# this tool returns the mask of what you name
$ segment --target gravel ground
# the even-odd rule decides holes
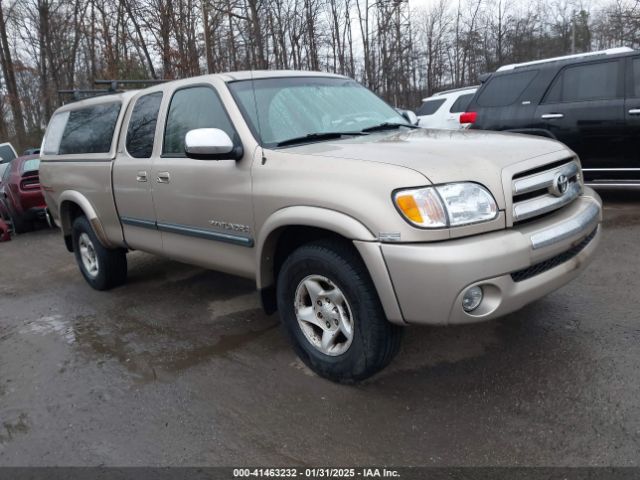
[[[0,245],[0,465],[281,465],[536,465],[559,466],[596,465],[637,466],[640,461],[640,275],[640,192],[603,195],[606,201],[604,237],[596,260],[580,278],[549,296],[501,320],[470,326],[406,329],[403,349],[389,369],[355,388],[336,385],[315,376],[297,360],[280,329],[277,316],[264,315],[251,282],[135,252],[130,255],[129,285],[109,292],[94,292],[83,280],[57,231],[37,231]]]

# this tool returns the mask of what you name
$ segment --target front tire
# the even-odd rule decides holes
[[[387,366],[399,350],[402,329],[388,321],[366,267],[354,247],[346,242],[335,240],[322,240],[301,246],[286,259],[278,275],[277,290],[278,308],[285,328],[297,354],[305,364],[320,376],[341,383],[351,383],[366,379]]]
[[[72,228],[72,237],[74,254],[81,273],[90,286],[97,290],[107,290],[126,283],[127,269],[126,251],[120,248],[114,249],[107,249],[101,244],[86,217],[80,216],[74,220]]]

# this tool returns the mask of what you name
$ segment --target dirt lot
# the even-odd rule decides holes
[[[130,254],[130,284],[107,293],[92,291],[79,274],[57,231],[34,232],[0,245],[0,465],[383,465],[636,465],[640,464],[640,192],[606,195],[605,230],[599,256],[580,279],[536,303],[498,322],[451,328],[408,328],[400,355],[391,367],[361,386],[336,386],[309,373],[294,356],[280,329],[277,316],[264,316],[251,282],[138,253]]]

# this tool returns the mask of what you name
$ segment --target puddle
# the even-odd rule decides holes
[[[72,325],[60,315],[51,315],[49,316],[44,316],[34,321],[28,322],[24,327],[19,330],[19,334],[32,334],[43,335],[56,334],[65,340],[66,343],[71,344],[76,343],[76,336]]]
[[[214,358],[226,357],[258,339],[265,334],[279,325],[277,318],[265,316],[261,309],[231,310],[227,315],[211,318],[208,314],[201,319],[196,316],[170,319],[167,323],[155,322],[138,311],[101,318],[94,316],[80,316],[75,319],[75,334],[78,345],[88,354],[115,359],[140,382],[154,381],[209,361]]]
[[[140,381],[154,381],[198,365],[217,357],[226,357],[257,340],[280,324],[276,316],[267,317],[259,306],[256,294],[248,294],[221,301],[189,303],[181,309],[153,302],[145,302],[124,310],[112,310],[100,315],[79,315],[69,318],[59,314],[46,315],[26,323],[17,331],[21,335],[55,336],[82,353],[98,359],[98,365],[103,365],[106,358],[114,359]]]

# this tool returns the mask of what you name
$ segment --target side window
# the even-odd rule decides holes
[[[440,107],[444,103],[446,99],[442,99],[430,100],[424,102],[417,111],[416,114],[419,116],[424,116],[433,115]]]
[[[520,72],[500,75],[491,77],[485,87],[481,92],[477,100],[478,105],[484,107],[499,107],[511,105],[515,102],[538,74],[538,70],[529,70]]]
[[[120,102],[95,105],[68,112],[68,118],[62,134],[57,152],[47,151],[48,145],[46,145],[45,153],[56,153],[60,155],[73,154],[106,153],[110,151],[113,135],[121,106]]]
[[[565,68],[559,73],[547,94],[543,103],[578,102],[582,101],[612,99],[619,97],[619,61],[614,61],[586,64]]]
[[[198,86],[177,90],[172,97],[167,117],[164,136],[163,154],[183,156],[185,151],[185,136],[188,131],[199,128],[217,128],[226,132],[234,142],[238,142],[237,135],[220,99],[212,87],[204,86]]]
[[[633,97],[640,98],[640,56],[633,59],[632,65],[633,85],[633,91],[632,93]]]
[[[465,112],[475,94],[476,93],[470,93],[459,96],[456,100],[452,105],[450,109],[450,113],[458,113]]]
[[[135,158],[147,158],[151,157],[153,149],[157,119],[163,95],[161,91],[139,97],[134,106],[128,125],[126,141],[126,148],[129,154]]]
[[[17,158],[16,157],[12,149],[9,145],[0,145],[0,164],[9,162],[15,158]]]

